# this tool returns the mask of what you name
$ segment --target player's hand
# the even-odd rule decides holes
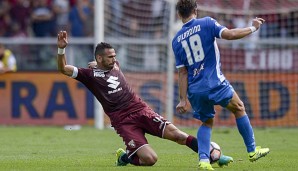
[[[66,47],[68,43],[68,41],[67,32],[65,31],[61,31],[58,33],[57,40],[57,44],[58,48],[61,48],[62,49]]]
[[[181,114],[186,113],[188,110],[188,105],[187,101],[181,100],[177,106],[176,105],[176,110]]]
[[[93,69],[97,68],[97,62],[96,61],[92,61],[88,63],[88,68]]]
[[[257,16],[254,20],[253,18],[252,25],[253,26],[258,30],[260,27],[265,21],[263,18],[259,18]]]

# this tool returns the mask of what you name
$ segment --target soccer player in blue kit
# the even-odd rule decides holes
[[[185,113],[187,109],[187,97],[194,111],[194,118],[201,120],[202,124],[198,130],[197,134],[199,154],[199,169],[208,170],[213,170],[209,160],[209,152],[211,135],[215,112],[214,105],[220,105],[226,108],[233,113],[236,119],[236,123],[239,131],[243,139],[251,162],[255,161],[262,157],[266,156],[269,152],[269,148],[256,147],[255,142],[253,129],[246,113],[244,105],[231,85],[221,71],[220,55],[218,47],[216,43],[216,38],[231,40],[240,39],[258,30],[264,21],[262,18],[256,18],[252,20],[252,27],[229,29],[221,25],[214,19],[210,17],[206,17],[197,19],[197,5],[196,0],[178,0],[176,7],[177,12],[183,23],[182,27],[175,36],[172,41],[172,48],[174,52],[178,73],[179,95],[180,101],[176,108],[178,112]]]
[[[131,88],[127,82],[120,68],[119,62],[116,59],[116,53],[114,48],[109,44],[104,42],[97,44],[94,56],[95,58],[97,67],[79,68],[71,65],[67,65],[65,51],[65,49],[68,44],[67,31],[59,31],[57,38],[57,44],[58,48],[57,61],[58,70],[62,73],[79,81],[85,85],[93,94],[101,104],[105,112],[108,116],[114,129],[123,140],[126,146],[126,152],[121,148],[117,150],[117,157],[116,166],[124,166],[130,163],[131,164],[139,166],[153,166],[157,161],[157,155],[147,141],[145,134],[148,134],[173,141],[179,144],[184,145],[196,152],[198,151],[197,140],[196,138],[180,130],[175,126],[160,115],[153,111]],[[222,166],[227,165],[232,161],[232,157],[221,155],[217,165]]]

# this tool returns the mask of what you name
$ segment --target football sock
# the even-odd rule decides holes
[[[137,165],[135,166],[140,166],[140,164],[139,157],[137,155],[133,155],[130,161],[130,164]]]
[[[243,138],[245,144],[247,149],[247,152],[254,152],[255,148],[255,144],[254,133],[248,117],[249,116],[245,115],[241,117],[236,119],[236,122],[238,129],[239,132]]]
[[[199,154],[199,159],[202,160],[207,159],[209,160],[210,153],[210,149],[211,133],[212,129],[209,127],[202,125],[199,129],[197,133],[198,144]]]
[[[127,154],[126,153],[120,157],[120,159],[121,161],[126,163],[130,163],[130,159],[129,159]]]
[[[193,137],[194,136],[189,135],[186,140],[186,146],[187,146],[195,152],[198,153],[198,145],[197,138]]]

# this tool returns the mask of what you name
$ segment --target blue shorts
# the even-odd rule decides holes
[[[219,86],[208,91],[203,92],[199,92],[190,94],[189,92],[188,96],[189,100],[194,111],[194,113],[193,117],[202,121],[203,122],[207,121],[210,118],[214,118],[215,112],[214,105],[221,105],[222,107],[226,107],[229,103],[233,96],[234,90],[233,86],[228,82],[230,81],[225,80]]]

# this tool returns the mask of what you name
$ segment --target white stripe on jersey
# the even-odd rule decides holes
[[[220,54],[217,43],[216,44],[216,40],[214,41],[214,45],[216,60],[216,68],[217,76],[221,83],[222,82],[226,79],[225,78],[223,74],[221,74],[220,67]]]
[[[182,67],[184,67],[184,65],[179,65],[175,67],[178,69]]]
[[[220,30],[219,35],[220,39],[222,39],[222,36],[221,35],[224,30],[228,28],[224,28]]]

